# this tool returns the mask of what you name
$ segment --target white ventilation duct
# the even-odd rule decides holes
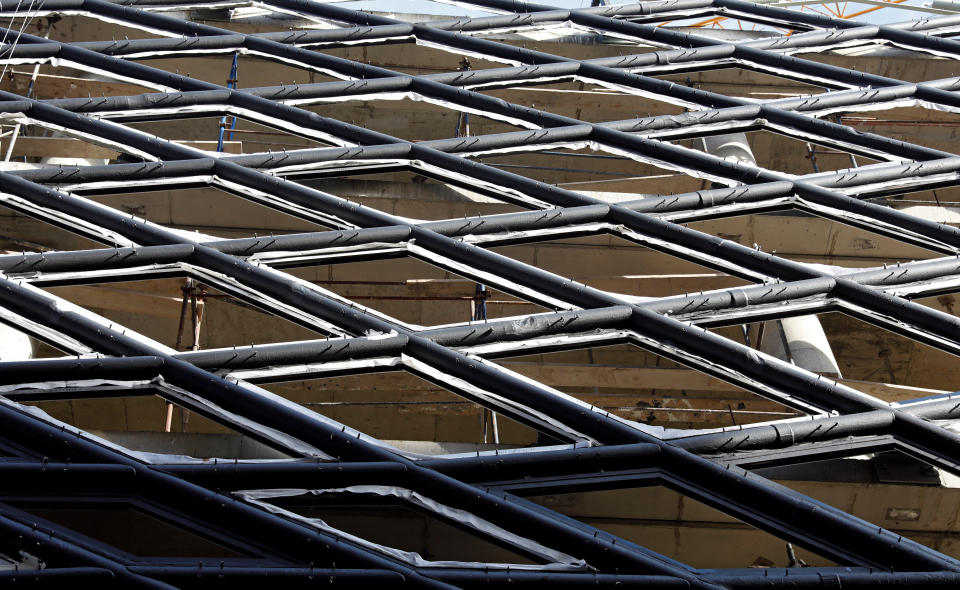
[[[752,166],[756,166],[756,162],[748,141],[747,136],[743,133],[735,133],[731,134],[717,135],[701,138],[702,145],[701,148],[704,152],[732,161]]]
[[[26,360],[32,357],[33,353],[33,346],[30,337],[21,332],[3,324],[0,324],[0,361],[13,361]]]
[[[815,373],[839,379],[842,375],[822,327],[816,316],[802,316],[764,322],[761,340],[758,345],[761,351]]]

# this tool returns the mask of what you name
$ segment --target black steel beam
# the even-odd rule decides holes
[[[245,466],[155,466],[142,463],[10,405],[0,405],[9,444],[30,449],[27,455],[93,463],[73,468],[12,462],[0,466],[22,486],[115,485],[189,516],[212,532],[235,535],[275,558],[314,564],[316,551],[302,539],[323,545],[323,557],[365,569],[328,580],[356,584],[404,582],[438,587],[514,581],[511,571],[433,572],[314,530],[209,491],[227,483],[383,482],[407,486],[444,504],[586,561],[600,574],[520,573],[517,583],[676,585],[680,587],[750,587],[760,576],[700,572],[497,491],[477,488],[473,482],[516,482],[525,477],[581,477],[585,469],[614,470],[628,464],[636,473],[609,476],[610,482],[655,476],[671,486],[746,521],[847,563],[934,573],[874,575],[857,570],[837,572],[837,580],[856,585],[867,579],[895,585],[947,584],[960,563],[729,465],[724,468],[697,454],[743,453],[866,434],[888,434],[896,444],[954,470],[960,438],[928,420],[955,415],[952,399],[893,406],[762,355],[703,330],[754,306],[758,317],[779,317],[772,304],[816,303],[810,309],[835,308],[956,351],[958,320],[883,291],[949,279],[959,268],[948,259],[838,276],[681,226],[675,221],[712,216],[719,205],[738,204],[746,211],[792,205],[944,253],[960,250],[960,231],[856,198],[895,190],[901,176],[920,179],[907,186],[954,183],[958,157],[816,120],[817,109],[888,102],[905,96],[958,108],[952,81],[916,85],[790,57],[779,51],[877,39],[957,56],[959,44],[901,28],[866,28],[731,0],[673,2],[567,11],[523,4],[526,14],[432,25],[399,23],[382,17],[300,0],[272,0],[267,7],[362,25],[329,33],[243,35],[102,0],[50,0],[44,11],[74,11],[185,36],[180,40],[64,45],[23,34],[3,57],[60,60],[183,92],[175,106],[205,106],[269,118],[313,140],[364,145],[285,156],[258,155],[209,159],[203,153],[87,116],[118,105],[123,110],[155,103],[160,95],[123,99],[41,102],[3,93],[2,111],[111,144],[158,163],[2,176],[8,206],[105,242],[110,234],[129,240],[127,249],[0,257],[0,270],[39,284],[84,283],[96,272],[176,275],[193,265],[224,290],[315,329],[333,328],[355,336],[376,332],[387,336],[169,355],[81,314],[58,308],[53,298],[0,277],[0,305],[20,317],[67,336],[113,358],[58,359],[4,365],[2,382],[15,385],[52,377],[162,379],[165,396],[204,409],[230,412],[219,419],[249,432],[264,426],[338,458],[357,462],[337,466],[299,462]],[[796,407],[833,409],[849,414],[665,441],[636,426],[457,351],[456,347],[596,330],[625,330],[636,343]],[[555,435],[606,445],[599,448],[520,452],[505,456],[412,461],[352,431],[208,372],[401,354],[413,359],[410,370],[520,421]],[[514,328],[507,322],[416,331],[294,283],[275,270],[244,260],[249,255],[362,244],[400,245],[413,255],[521,297],[563,309]],[[546,130],[539,132],[415,144],[281,104],[287,88],[235,91],[115,58],[146,50],[190,55],[199,50],[234,51],[238,49],[366,81],[294,88],[298,98],[335,93],[405,91]],[[645,245],[768,285],[638,303],[533,268],[454,238],[479,234],[508,244],[529,228],[576,232],[580,223],[591,223]],[[104,191],[131,177],[176,187],[193,174],[231,182],[235,191],[268,193],[272,206],[349,231],[195,243],[181,235],[33,183],[42,181],[83,190],[102,179]],[[407,167],[417,160],[462,184],[480,181],[505,189],[505,199],[554,211],[418,224],[263,174],[277,166],[376,157]],[[620,204],[605,203],[464,159],[469,150],[535,146],[554,140],[595,142],[645,161],[750,186]],[[694,138],[711,117],[740,129],[764,126],[856,152],[928,161],[866,170],[856,182],[843,175],[796,179],[758,168],[741,166],[655,139],[660,131]],[[524,84],[544,75],[585,79],[713,109],[706,115],[594,124],[492,99],[467,87]],[[629,72],[665,59],[692,70],[709,58],[857,91],[758,105]],[[456,78],[457,74],[411,76],[314,52],[303,46],[354,41],[375,42],[398,36],[527,64]],[[468,36],[503,25],[531,27],[559,18],[591,29],[681,48],[648,56],[579,61]],[[813,31],[792,39],[730,44],[643,24],[683,11],[737,15]],[[192,568],[136,569],[110,555],[93,556],[68,539],[49,551],[138,583],[163,587],[156,579],[240,585],[258,583],[258,571],[229,568],[211,576]],[[308,583],[314,573],[301,567],[273,570],[285,580]],[[487,0],[476,4],[516,12],[516,3]],[[775,586],[789,585],[785,574],[767,578]],[[660,574],[656,577],[619,577],[620,572]],[[0,1],[0,14],[21,9]],[[158,0],[134,6],[175,6]],[[839,26],[841,34],[813,30]]]

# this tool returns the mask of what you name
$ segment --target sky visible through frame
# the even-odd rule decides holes
[[[418,13],[463,16],[486,16],[492,13],[426,0],[358,0],[342,2],[342,6],[360,10],[394,11],[408,13]],[[885,7],[857,18],[856,20],[873,24],[883,24],[917,19],[930,15],[926,12],[902,10],[890,7]],[[591,0],[543,0],[543,4],[564,8],[579,8],[589,6]],[[845,13],[853,13],[871,6],[849,2],[846,8]],[[929,0],[906,0],[905,5],[922,6],[931,4]],[[828,5],[839,10],[845,3],[843,2],[832,2]],[[620,0],[607,0],[612,4],[633,3]]]

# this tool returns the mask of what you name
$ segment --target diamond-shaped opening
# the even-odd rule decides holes
[[[104,502],[66,501],[48,502],[41,500],[17,500],[9,503],[40,519],[48,527],[64,527],[100,543],[104,543],[129,554],[140,557],[244,558],[250,556],[240,550],[203,536],[184,527],[149,513],[141,507],[121,502]]]
[[[822,326],[819,321],[820,316],[793,312],[791,315],[781,313],[779,318],[739,325],[727,325],[709,328],[710,332],[731,341],[760,351],[768,355],[799,367],[812,373],[831,379],[838,379],[841,375],[838,364],[826,336],[821,334]]]
[[[285,12],[279,12],[268,6],[239,6],[235,8],[219,8],[215,6],[211,8],[198,8],[190,11],[190,20],[203,22],[220,28],[243,33],[251,33],[252,27],[263,27],[266,22],[267,26],[280,27],[284,29],[313,28],[323,29],[350,26],[349,23],[331,19],[317,18],[310,20]],[[253,28],[253,32],[261,29]]]
[[[549,272],[584,283],[588,286],[612,292],[635,296],[658,297],[725,288],[750,284],[747,280],[731,276],[704,266],[630,242],[617,235],[600,235],[550,240],[526,245],[495,247],[494,251]]]
[[[41,65],[32,87],[31,98],[39,99],[86,98],[92,96],[122,96],[135,95],[148,92],[156,92],[156,90],[128,82],[114,80],[77,69],[64,66]],[[32,65],[25,64],[11,67],[0,84],[0,88],[22,96],[26,96],[34,74]]]
[[[918,106],[893,108],[871,112],[855,112],[836,116],[832,118],[842,124],[861,132],[878,134],[891,139],[898,140],[930,148],[951,152],[955,149],[954,136],[960,121],[955,113]],[[930,59],[923,61],[924,67],[909,67],[901,68],[904,73],[914,70],[926,73],[926,67],[935,67],[940,60]],[[949,72],[944,76],[952,76]]]
[[[921,398],[956,390],[960,375],[957,369],[956,356],[842,313],[830,313],[818,315],[847,385],[889,402]]]
[[[272,392],[376,438],[393,441],[430,441],[440,443],[469,443],[469,448],[456,444],[448,452],[483,450],[496,443],[497,448],[536,444],[538,432],[503,415],[493,416],[475,403],[406,371],[393,371],[292,381],[261,385]]]
[[[527,208],[514,203],[504,202],[502,194],[495,194],[491,191],[468,186],[462,186],[442,178],[428,176],[412,169],[384,172],[370,170],[365,173],[359,171],[341,175],[331,174],[324,178],[296,181],[299,183],[387,213],[407,218],[430,220],[439,220],[526,211]]]
[[[744,133],[747,145],[743,146],[737,132],[730,135],[718,135],[711,141],[720,142],[729,137],[729,142],[717,151],[707,150],[707,142],[711,140],[698,137],[676,141],[677,145],[709,153],[719,158],[732,157],[742,162],[746,155],[740,150],[745,147],[756,162],[752,166],[778,172],[801,176],[840,170],[845,170],[867,165],[876,164],[878,160],[790,136],[784,133],[761,129]],[[736,145],[735,151],[730,149]]]
[[[805,52],[794,54],[798,58],[897,79],[909,83],[913,83],[952,77],[955,71],[948,60],[941,64],[937,63],[943,60],[926,53],[882,45],[878,43],[829,51]],[[881,24],[915,21],[919,18],[915,12],[897,8],[896,4],[884,5],[883,10],[858,17],[857,21]],[[847,6],[847,11],[852,13],[876,10],[876,5],[871,6],[850,1]]]
[[[236,24],[230,28],[234,30],[238,29],[242,32],[250,32],[249,26],[243,29],[243,25],[260,24],[265,21],[274,23],[289,29],[306,28],[318,28],[322,30],[332,28],[347,28],[357,26],[348,20],[343,20],[335,16],[324,16],[314,15],[306,17],[284,12],[277,12],[268,7],[250,6],[230,10],[227,14],[229,21]]]
[[[309,136],[300,136],[290,131],[258,123],[248,119],[237,117],[235,124],[232,116],[225,117],[215,115],[196,117],[184,116],[180,118],[158,118],[159,120],[124,123],[128,127],[172,141],[182,142],[191,147],[212,152],[217,151],[220,126],[225,125],[223,152],[232,154],[251,153],[281,152],[288,150],[329,147],[330,144],[319,139],[313,139],[310,131],[304,131]]]
[[[160,36],[156,33],[148,32],[130,25],[106,21],[98,15],[64,14],[51,30],[50,38],[61,42],[90,41],[101,41],[105,39],[122,39],[155,38]],[[38,19],[34,26],[39,26],[42,21],[45,30],[45,19]],[[35,32],[33,34],[43,34]],[[19,26],[15,30],[19,30]]]
[[[662,485],[652,485],[644,487],[532,496],[527,499],[612,534],[696,568],[782,568],[790,565],[785,541]],[[802,547],[794,547],[798,559],[811,566],[831,566],[835,563]]]
[[[393,40],[371,44],[361,40],[353,43],[337,46],[333,45],[311,46],[307,49],[360,63],[374,66],[409,75],[425,75],[458,71],[465,56],[460,49],[421,45],[405,40]],[[471,70],[505,67],[503,63],[494,61],[475,55],[467,56]],[[408,8],[427,4],[421,0],[408,0],[403,7],[405,12],[399,13],[388,7],[386,16],[403,20]],[[337,25],[342,28],[350,28],[359,25],[344,22]],[[455,14],[462,15],[469,10],[455,9]],[[340,3],[340,7],[348,7],[351,3]],[[242,81],[243,69],[242,64],[239,71]],[[215,26],[224,26],[218,22]],[[306,28],[317,28],[311,25]]]
[[[478,161],[529,178],[575,190],[675,194],[695,191],[711,187],[711,181],[661,166],[656,163],[647,163],[604,151],[596,152],[586,149],[551,148],[542,151],[495,154],[478,157]],[[794,174],[810,174],[874,163],[872,159],[821,146],[768,131],[750,131],[747,141],[753,157],[758,161],[754,166]],[[704,152],[704,142],[700,137],[669,142],[677,146]],[[664,161],[676,160],[676,157],[664,157]],[[714,155],[719,158],[725,157],[723,153]]]
[[[727,16],[718,16],[714,14],[670,21],[664,25],[682,30],[688,31],[693,35],[721,40],[734,39],[748,41],[756,40],[802,32],[809,29],[800,29],[794,30],[765,23],[749,21]]]
[[[354,124],[395,137],[410,141],[423,141],[448,139],[466,135],[477,136],[517,131],[527,128],[498,120],[492,115],[474,113],[462,114],[456,104],[439,105],[421,100],[377,100],[373,98],[360,101],[348,100],[311,105],[303,107],[322,116]]]
[[[334,48],[328,47],[310,48],[311,51],[324,53],[351,60],[358,64],[368,64],[398,72],[398,75],[420,75],[451,72],[456,72],[461,66],[462,55],[405,42],[399,51],[395,43]],[[262,56],[241,55],[238,61],[237,76],[239,88],[271,87],[281,84],[290,86],[339,81],[346,76],[333,76],[287,62],[275,61]],[[233,59],[232,53],[209,57],[192,56],[153,58],[141,63],[155,68],[226,86]],[[377,110],[385,114],[381,123],[387,127],[386,132],[396,125],[388,119],[397,101],[363,101],[362,106],[350,105],[350,96],[341,96],[342,104],[324,103],[310,108],[325,116],[331,116],[344,121],[376,115]],[[470,69],[484,69],[488,67],[504,67],[496,62],[470,57]],[[422,103],[410,104],[406,100],[402,110],[411,110],[412,119],[416,119],[416,113],[431,107]],[[404,55],[403,63],[398,63],[397,55]],[[451,130],[455,127],[456,117],[450,125]],[[423,125],[430,120],[428,115]],[[399,116],[398,121],[407,119]]]
[[[174,278],[46,288],[52,293],[115,322],[124,329],[130,329],[173,348],[179,340],[181,350],[189,350],[194,343],[192,297],[197,295],[200,320],[199,347],[203,349],[318,338],[318,332],[258,308],[209,286],[196,283],[187,295],[186,314],[183,305],[185,281]]]
[[[558,183],[557,186],[605,201],[631,200],[651,195],[670,194],[675,191],[679,193],[691,192],[710,187],[709,181],[681,173],[660,170],[651,168],[649,174],[643,173],[637,176],[618,176],[612,175],[607,178],[575,180]],[[637,163],[644,170],[646,165]]]
[[[748,247],[757,247],[764,252],[774,253],[779,257],[799,262],[841,266],[849,268],[877,267],[900,260],[928,259],[940,254],[930,250],[902,242],[894,238],[801,211],[779,213],[759,214],[691,222],[686,224],[690,228],[717,236]]]
[[[111,432],[158,432],[163,430],[166,412],[166,401],[157,395],[152,395],[149,389],[142,389],[143,395],[130,395],[136,391],[116,386],[105,385],[98,388],[67,388],[47,391],[22,388],[8,396],[26,405],[38,407],[55,419],[84,430],[103,432],[109,437]],[[206,432],[226,433],[230,430],[192,412],[187,422],[179,419],[180,409],[176,408],[171,430],[181,432]],[[37,395],[49,401],[27,401]],[[141,450],[134,441],[133,450]]]
[[[271,87],[281,84],[304,84],[336,81],[340,79],[324,73],[301,68],[286,62],[274,61],[257,55],[240,55],[238,60],[237,75],[237,88],[246,88]],[[230,76],[233,57],[232,52],[210,56],[170,56],[134,60],[144,65],[161,70],[186,76],[226,87]],[[220,26],[218,22],[213,26]]]
[[[322,148],[330,145],[326,140],[315,138],[318,132],[304,129],[302,136],[292,131],[260,123],[248,118],[218,115],[161,114],[155,120],[124,122],[128,127],[206,151],[216,151],[220,127],[225,126],[223,151],[227,153],[261,153],[310,148]],[[334,119],[390,134],[409,140],[446,139],[456,137],[460,114],[454,105],[448,108],[419,101],[344,100],[346,101],[303,105],[300,108]],[[516,131],[518,127],[476,114],[469,114],[469,134],[476,135]]]
[[[960,558],[960,548],[955,537],[953,518],[960,503],[960,486],[957,477],[941,471],[900,451],[892,451],[846,459],[836,459],[794,466],[757,470],[762,474],[775,479],[781,484],[826,504],[847,512],[868,522],[955,558]]]
[[[885,7],[881,13],[875,13],[871,15],[856,15],[856,13],[876,7],[876,5],[854,2],[850,2],[848,6],[840,14],[841,18],[854,19],[860,22],[878,23],[897,23],[917,20],[917,15],[915,11],[906,9],[899,7],[895,4]],[[924,58],[930,59],[926,54],[919,54]]]
[[[404,3],[404,12],[397,12],[395,3],[388,0],[348,0],[340,5],[353,10],[374,11],[392,14],[393,18],[404,19],[424,14],[437,15],[481,17],[498,14],[478,7],[467,7],[452,5],[446,2],[434,0],[409,0]]]
[[[773,171],[797,175],[805,175],[851,168],[877,163],[879,160],[857,155],[831,147],[827,147],[779,133],[765,130],[759,130],[746,133],[749,146],[757,162],[756,166]],[[703,149],[703,141],[699,138],[679,143],[695,149]]]
[[[131,215],[165,226],[223,238],[236,238],[264,235],[322,231],[329,228],[325,219],[320,217],[293,215],[215,186],[141,191],[128,193],[124,192],[90,197],[94,201],[110,206],[126,215]]]
[[[947,473],[940,471],[934,466],[897,449],[865,453],[853,446],[843,454],[831,451],[831,458],[807,461],[796,459],[786,464],[770,465],[753,468],[748,464],[746,468],[768,479],[804,482],[816,482],[874,484],[904,484],[922,486],[951,486],[957,480]],[[849,511],[849,506],[842,509]]]
[[[820,86],[737,66],[711,70],[676,74],[657,75],[657,78],[681,84],[702,90],[732,96],[760,100],[772,100],[824,93],[824,88]]]
[[[859,24],[886,24],[918,20],[916,12],[900,8],[895,4],[874,5],[857,2],[834,4],[828,3],[787,7],[800,12],[812,13],[829,18],[854,20]],[[716,27],[731,30],[751,30],[769,32],[774,31],[778,34],[789,34],[816,29],[808,25],[802,25],[793,30],[783,28],[789,25],[776,26],[769,24],[759,17],[753,17],[753,21],[728,19]],[[826,53],[839,53],[843,55],[858,55],[871,54],[858,48],[840,48],[830,52],[822,51],[815,55],[822,55]],[[880,46],[878,55],[888,59],[887,47]],[[874,12],[882,8],[882,12]],[[743,18],[750,18],[748,14]]]
[[[482,90],[483,93],[517,104],[527,105],[551,113],[594,123],[664,115],[674,115],[683,113],[687,109],[677,105],[632,94],[585,81],[573,80],[564,82],[534,83],[518,82],[516,87],[497,89]]]
[[[476,160],[498,169],[570,190],[578,191],[595,198],[607,201],[619,201],[637,198],[650,194],[662,194],[689,192],[705,188],[706,181],[671,170],[667,170],[622,156],[602,151],[583,149],[552,148],[542,151],[505,153],[480,156]]]
[[[877,201],[891,207],[923,218],[935,220],[939,222],[953,224],[957,223],[956,218],[956,211],[960,203],[960,186],[941,186],[931,183],[927,190],[911,190],[886,196],[878,197]]]
[[[442,518],[417,506],[394,497],[360,493],[323,493],[315,495],[273,499],[269,502],[304,517],[317,518],[337,529],[383,546],[417,553],[426,560],[520,564],[543,563],[519,552],[523,548],[513,547],[470,529],[453,519]]]
[[[806,370],[837,381],[841,385],[867,394],[885,402],[899,402],[944,394],[956,390],[957,373],[954,367],[956,356],[841,312],[830,312],[793,318],[789,326],[786,320],[772,320],[752,325],[750,330],[751,346]],[[742,331],[738,325],[712,330],[731,340],[742,340]],[[822,337],[816,334],[822,327]]]
[[[685,366],[628,343],[577,350],[514,357],[496,362],[506,368],[527,376],[622,418],[651,425],[677,429],[699,429],[728,427],[801,416],[799,411],[763,397],[735,385]]]
[[[416,75],[455,72],[461,69],[462,59],[467,58],[470,70],[510,67],[500,62],[492,61],[476,55],[465,56],[460,49],[408,43],[404,43],[402,47],[388,44],[379,44],[372,46],[353,45],[345,48],[320,48],[319,51],[361,63],[365,63],[405,74]],[[403,5],[413,5],[417,0],[409,1]],[[463,14],[462,8],[458,13]]]
[[[135,451],[187,456],[199,458],[244,459],[250,458],[265,459],[290,458],[291,456],[265,443],[194,411],[173,404],[169,433],[166,429],[168,410],[167,402],[148,387],[132,389],[116,385],[93,387],[31,390],[22,388],[6,396],[21,403],[41,409],[53,418]]]
[[[266,460],[291,459],[293,456],[238,432],[228,431],[224,432],[224,428],[198,414],[184,410],[178,406],[174,406],[171,427],[171,432],[159,431],[128,431],[116,430],[106,431],[92,430],[91,434],[136,451],[175,456],[171,459],[174,463],[184,457],[189,457],[206,460]],[[164,420],[165,414],[158,414]]]
[[[65,133],[47,128],[40,124],[22,126],[14,144],[9,163],[3,163],[2,167],[6,170],[29,169],[42,167],[104,165],[123,157],[139,161],[141,157],[131,154],[122,156],[120,148],[110,145],[97,143],[94,139],[73,137]],[[8,136],[0,140],[0,147],[6,155],[12,136]]]
[[[0,253],[7,254],[14,254],[44,252],[55,250],[75,250],[103,248],[102,244],[42,220],[0,206]]]
[[[477,283],[412,257],[399,259],[367,261],[315,266],[289,270],[290,274],[314,283],[363,306],[371,308],[404,322],[426,326],[467,322],[474,318],[482,319],[477,314],[481,305],[485,307],[487,320],[550,311],[541,306],[521,299],[485,285],[486,297],[477,294]]]

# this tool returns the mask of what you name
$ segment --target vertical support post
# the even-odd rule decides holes
[[[485,285],[480,283],[475,283],[475,295],[471,300],[471,317],[472,321],[486,321],[487,317],[486,300],[489,295]],[[495,443],[499,444],[499,434],[496,413],[484,407],[481,411],[481,417],[483,437],[483,443],[488,443],[488,422],[492,429],[493,438]]]
[[[193,338],[189,349],[193,351],[199,350],[200,327],[202,322],[204,297],[207,289],[202,285],[195,286],[193,279],[188,278],[181,289],[183,293],[180,316],[175,347],[177,351],[183,350],[183,337],[189,305]],[[167,402],[164,426],[164,432],[171,432],[174,404]],[[189,410],[183,409],[181,421],[181,431],[185,431],[185,427],[189,420]]]
[[[851,162],[851,167],[855,168],[859,167],[854,155],[852,153],[848,153],[849,158]],[[842,119],[843,119],[842,115],[836,115],[836,123],[839,125],[843,125]]]
[[[182,351],[183,332],[188,308],[188,293],[192,288],[192,279],[188,278],[181,289],[182,293],[181,311],[179,321],[175,346],[175,350]],[[164,426],[164,432],[171,432],[174,404],[168,401],[166,404],[166,412]]]
[[[455,137],[465,137],[470,135],[469,122],[469,113],[461,111],[458,117],[457,127],[455,131]],[[458,71],[467,71],[471,70],[471,65],[468,59],[465,56],[459,63]]]
[[[193,337],[190,349],[195,352],[200,349],[199,338],[205,304],[206,287],[201,284],[194,287],[190,291],[191,304],[192,312],[191,316],[192,320]],[[184,408],[181,413],[181,432],[185,432],[187,424],[189,423],[190,411]]]
[[[820,171],[817,160],[817,153],[814,147],[810,142],[805,142],[808,150],[808,158],[810,159],[813,169],[815,173],[819,173]]]
[[[18,122],[13,129],[6,152],[4,156],[4,162],[9,162],[11,157],[17,140],[23,124]],[[31,98],[38,75],[41,64],[37,63],[34,68],[32,73],[26,94],[26,98]],[[47,27],[42,38],[48,39],[54,23],[60,17],[49,17],[47,20]],[[13,72],[11,68],[11,77]]]
[[[230,73],[227,80],[227,87],[230,89],[236,89],[238,80],[238,61],[239,53],[234,53]],[[223,152],[223,148],[225,133],[227,125],[227,116],[221,118],[219,125],[217,149],[218,152]],[[233,131],[236,125],[237,118],[232,116],[229,128],[231,129],[227,140],[233,140]]]

